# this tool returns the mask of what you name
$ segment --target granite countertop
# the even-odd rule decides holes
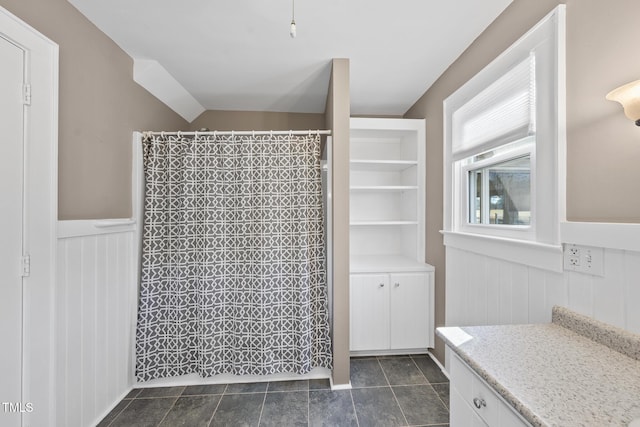
[[[640,336],[603,323],[561,307],[553,307],[552,324],[539,324],[437,328],[437,334],[443,338],[449,347],[517,411],[534,426],[626,426],[633,420],[640,417]]]

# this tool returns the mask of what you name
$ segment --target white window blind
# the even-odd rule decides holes
[[[459,108],[452,113],[452,152],[454,160],[458,160],[535,133],[535,98],[536,94],[535,83],[535,55],[532,53],[523,61],[512,68],[497,80],[480,92]]]

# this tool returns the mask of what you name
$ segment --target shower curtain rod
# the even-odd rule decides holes
[[[189,136],[203,135],[240,136],[269,135],[331,135],[331,130],[292,130],[288,131],[184,131],[170,132],[164,131],[156,132],[148,131],[143,133],[143,137],[155,135],[166,135]]]

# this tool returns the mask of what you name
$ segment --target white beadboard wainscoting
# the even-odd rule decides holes
[[[88,220],[84,221],[58,221],[58,267],[57,288],[55,292],[56,314],[55,325],[56,425],[70,427],[95,425],[128,393],[132,386],[134,377],[133,352],[135,318],[137,298],[137,247],[135,220]]]
[[[561,305],[596,319],[640,334],[640,224],[562,223],[560,229],[563,242],[604,248],[604,277],[562,270],[556,267],[561,263],[561,252],[549,249],[551,258],[560,257],[551,264],[553,269],[544,269],[536,259],[518,262],[482,252],[472,245],[466,248],[459,244],[446,246],[446,325],[453,326],[550,322],[552,305]],[[512,252],[519,250],[504,242],[505,249]]]

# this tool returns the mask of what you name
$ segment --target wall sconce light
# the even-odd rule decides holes
[[[613,90],[607,94],[606,99],[609,100],[619,102],[623,107],[626,117],[634,121],[637,126],[640,126],[640,80],[631,82]]]

